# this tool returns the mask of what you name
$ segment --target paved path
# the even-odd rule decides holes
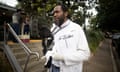
[[[114,60],[112,56],[111,47],[110,49],[111,40],[107,39],[106,39],[102,42],[101,43],[95,54],[91,57],[89,61],[84,64],[84,67],[83,72],[115,72],[115,69]]]

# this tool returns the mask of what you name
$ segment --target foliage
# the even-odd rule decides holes
[[[38,22],[38,27],[39,27],[38,29],[44,25],[50,27],[50,24],[51,26],[53,20],[52,19],[52,15],[51,17],[53,8],[58,2],[60,2],[65,5],[67,5],[67,6],[69,9],[69,14],[71,19],[82,26],[83,24],[85,28],[85,19],[86,17],[90,17],[90,15],[86,13],[87,9],[88,9],[92,8],[95,2],[95,0],[91,0],[87,1],[87,5],[86,2],[86,0],[74,0],[76,1],[70,0],[17,0],[19,1],[19,5],[17,7],[21,6],[21,8],[23,8],[27,14],[31,16],[32,18],[36,18],[36,20],[40,22]],[[36,33],[35,35],[37,35]]]
[[[88,30],[87,29],[86,34],[88,41],[90,49],[92,52],[95,52],[99,44],[104,38],[102,32],[98,30],[97,31],[93,30]]]
[[[40,25],[41,20],[43,25],[44,24],[48,24],[49,27],[48,20],[51,21],[52,21],[50,16],[52,9],[56,2],[56,0],[18,0],[19,2],[19,6],[16,7],[20,8],[19,7],[23,9],[24,9],[24,10],[29,16],[30,14],[30,17],[39,19],[38,20]],[[38,16],[40,18],[37,18]],[[44,23],[43,22],[44,20]]]
[[[98,27],[97,21],[98,21],[96,16],[95,16],[91,18],[89,22],[90,22],[90,28],[91,30],[95,30],[99,28]]]
[[[100,28],[103,30],[111,31],[114,30],[120,30],[119,26],[120,28],[120,19],[119,21],[120,13],[120,9],[119,11],[120,5],[120,0],[99,0],[100,5],[97,7],[98,12],[99,11],[98,15],[98,19],[99,27]]]
[[[17,7],[20,7],[24,9],[26,13],[27,12],[30,16],[36,15],[34,16],[39,16],[37,15],[44,17],[46,17],[47,21],[49,19],[51,19],[51,15],[53,8],[56,4],[56,3],[61,2],[61,3],[67,5],[69,8],[70,17],[71,16],[76,18],[72,18],[73,20],[74,21],[75,21],[79,24],[81,25],[84,24],[84,20],[86,15],[84,14],[86,14],[86,10],[92,7],[92,5],[91,5],[93,0],[90,0],[89,2],[89,6],[86,6],[85,2],[84,1],[86,0],[79,0],[81,1],[77,0],[73,1],[74,0],[18,0],[19,4]],[[80,7],[84,8],[82,10],[78,10]],[[75,10],[77,10],[79,11],[75,12]]]
[[[83,12],[79,11],[75,13],[77,14],[72,16],[73,19],[72,20],[77,23],[81,25],[81,27],[84,22],[84,18],[85,18],[82,13]]]

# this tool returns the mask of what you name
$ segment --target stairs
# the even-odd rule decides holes
[[[28,57],[26,52],[25,52],[24,48],[21,47],[19,43],[15,43],[9,44],[8,42],[8,45],[11,51],[15,57],[18,63],[23,71],[24,72],[24,69],[27,58]],[[45,60],[41,61],[39,58],[39,61],[35,55],[31,55],[29,60],[28,63],[27,68],[25,72],[47,72],[47,68],[46,70],[44,67]],[[42,49],[42,47],[41,42],[31,42],[29,43],[25,43],[25,46],[26,44],[28,48],[33,52],[38,52],[41,58],[43,56]]]

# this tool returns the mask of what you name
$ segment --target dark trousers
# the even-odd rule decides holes
[[[15,24],[12,25],[13,28],[17,35],[20,35],[20,24],[15,23]]]
[[[26,34],[27,33],[28,35],[30,31],[29,24],[25,24],[27,25],[24,25],[24,34]]]
[[[15,31],[17,35],[20,35],[20,24],[14,23],[16,24],[12,24],[12,27],[14,31]],[[17,41],[13,35],[12,36],[12,40],[13,42],[17,42]]]
[[[51,72],[60,72],[60,68],[55,66],[55,65],[52,64],[51,68]]]

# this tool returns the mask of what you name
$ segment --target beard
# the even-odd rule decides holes
[[[57,20],[54,20],[54,23],[58,26],[60,27],[64,22],[64,18],[65,20],[64,16],[59,17]]]

